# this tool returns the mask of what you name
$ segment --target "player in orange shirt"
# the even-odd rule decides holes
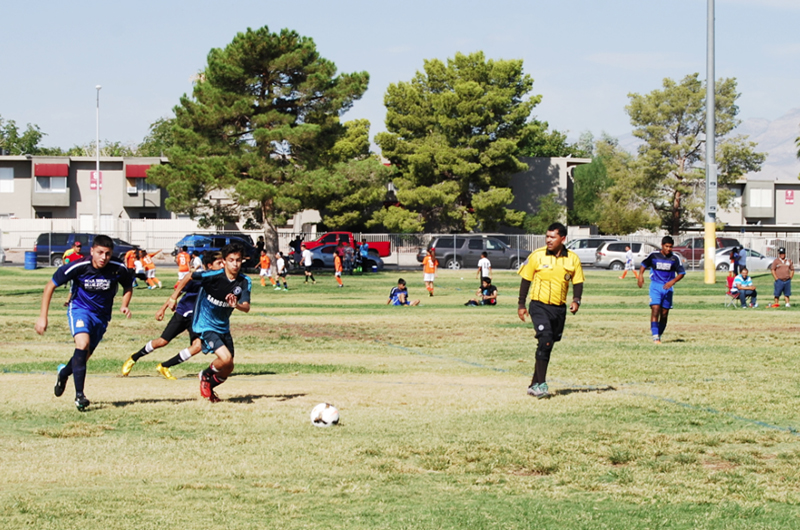
[[[143,249],[141,261],[146,273],[146,281],[149,285],[149,289],[162,288],[162,283],[156,278],[156,268],[152,258],[156,256],[162,252],[162,249],[156,252],[150,253]]]
[[[334,253],[334,264],[335,278],[338,284],[338,287],[343,287],[342,278],[341,280],[342,272],[343,268],[342,259],[338,250],[340,250],[342,245],[340,242],[337,249]]]
[[[188,246],[182,246],[181,252],[178,253],[175,259],[178,266],[178,281],[182,280],[186,275],[190,273],[190,269],[191,257],[188,252]]]
[[[269,279],[273,287],[275,286],[275,280],[271,272],[271,261],[269,256],[266,250],[262,248],[260,259],[260,271],[259,273],[260,277],[261,285],[265,287],[266,285],[266,278],[270,278]]]
[[[133,287],[137,287],[138,284],[136,280],[135,266],[135,262],[137,257],[137,249],[131,249],[125,253],[124,258],[124,262],[127,269],[130,275],[133,280]]]
[[[425,285],[431,297],[434,295],[434,283],[436,271],[438,266],[438,262],[435,257],[435,248],[430,248],[422,263],[423,267]]]

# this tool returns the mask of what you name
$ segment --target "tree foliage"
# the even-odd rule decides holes
[[[175,145],[173,130],[175,123],[174,118],[160,118],[151,124],[147,135],[136,149],[138,156],[149,157],[157,157],[166,156],[167,151]]]
[[[112,141],[105,140],[100,146],[100,156],[109,157],[123,157],[140,156],[136,146],[128,145],[118,141]],[[96,140],[83,145],[76,145],[64,152],[63,155],[70,156],[95,157],[97,153],[96,148]]]
[[[334,63],[320,56],[313,40],[286,29],[274,34],[264,27],[237,34],[225,48],[210,50],[206,68],[199,74],[191,97],[184,95],[174,109],[175,117],[171,128],[174,144],[166,149],[171,163],[150,170],[148,179],[168,190],[167,208],[211,221],[216,212],[208,193],[218,190],[228,194],[234,201],[239,213],[247,217],[250,224],[260,224],[264,227],[268,249],[277,249],[276,226],[303,208],[319,194],[307,192],[325,184],[326,172],[316,171],[332,163],[330,152],[345,131],[339,119],[366,90],[369,77],[366,72],[338,75]]]
[[[498,223],[519,226],[524,216],[506,207],[512,198],[508,190],[508,176],[528,168],[517,160],[520,140],[541,129],[542,124],[527,120],[542,96],[530,95],[533,80],[523,72],[521,60],[486,60],[482,51],[467,55],[459,54],[445,63],[439,60],[425,60],[423,71],[416,74],[411,81],[391,84],[385,96],[387,132],[377,134],[375,140],[399,174],[393,179],[402,208],[389,209],[379,215],[388,230],[407,231],[413,228],[434,231],[468,231],[477,228],[492,228]]]
[[[540,122],[536,120],[532,120],[524,136],[520,139],[519,146],[519,155],[527,157],[564,157],[568,156],[583,157],[587,157],[591,156],[591,152],[586,150],[586,145],[579,142],[575,144],[570,144],[567,140],[567,135],[557,130],[547,131],[549,126],[547,122]]]
[[[557,221],[563,221],[566,212],[566,208],[558,202],[557,194],[552,193],[539,198],[537,210],[536,214],[528,214],[524,216],[523,228],[527,233],[536,234],[545,234],[548,226]]]
[[[658,213],[663,227],[675,235],[689,223],[702,222],[705,151],[705,84],[697,74],[687,75],[680,83],[665,78],[661,89],[642,95],[634,93],[629,94],[630,103],[626,108],[634,128],[633,135],[645,142],[640,146],[638,162],[649,189],[645,195]],[[720,186],[719,205],[726,207],[731,197],[723,191],[723,186],[734,182],[745,173],[759,170],[766,156],[755,151],[756,143],[747,141],[746,136],[731,136],[731,132],[740,122],[736,117],[738,113],[736,79],[722,79],[715,84],[715,134],[717,146],[718,182]]]
[[[56,155],[61,154],[59,149],[41,147],[40,143],[45,135],[40,129],[38,125],[33,125],[29,123],[24,131],[21,131],[14,120],[4,120],[0,115],[0,149],[4,150],[10,155]]]

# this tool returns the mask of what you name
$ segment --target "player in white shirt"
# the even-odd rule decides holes
[[[286,268],[286,262],[281,251],[276,254],[276,259],[275,266],[277,273],[278,278],[277,283],[275,290],[281,290],[280,284],[282,280],[283,283],[283,290],[288,292],[288,289],[286,277],[288,272]]]
[[[492,278],[492,269],[490,260],[488,258],[488,254],[484,251],[481,255],[481,259],[479,260],[477,265],[478,267],[476,274],[476,278]]]
[[[626,254],[625,259],[626,259],[624,271],[622,275],[618,279],[624,279],[628,272],[628,271],[632,271],[634,275],[638,280],[639,276],[634,266],[634,259],[632,251],[630,245],[626,245]]]
[[[302,251],[301,256],[302,256],[301,260],[304,268],[305,278],[305,283],[308,283],[309,279],[311,279],[313,285],[316,283],[311,269],[313,261],[312,258],[312,253],[304,244],[301,245]]]

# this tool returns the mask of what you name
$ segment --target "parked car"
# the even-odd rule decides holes
[[[610,242],[619,241],[619,239],[611,237],[590,237],[588,238],[580,238],[571,240],[566,244],[566,248],[577,254],[580,260],[582,265],[593,264],[596,259],[596,254],[598,249],[603,243]]]
[[[310,249],[312,256],[312,267],[317,268],[334,268],[334,254],[337,244],[328,244]],[[364,265],[366,270],[371,270],[375,266],[379,272],[384,269],[384,261],[377,255],[370,253],[369,257]]]
[[[759,271],[768,270],[775,258],[766,256],[754,250],[746,248],[743,250],[747,252],[746,265],[749,271]],[[730,254],[733,247],[716,250],[715,259],[715,268],[719,271],[730,271]],[[701,269],[704,265],[704,261],[701,261]]]
[[[304,242],[307,248],[311,250],[322,245],[341,242],[345,245],[355,247],[360,244],[360,240],[356,241],[352,232],[328,232],[319,237],[318,239]],[[380,257],[388,257],[391,253],[391,241],[368,241],[369,249],[369,254],[374,254]]]
[[[659,251],[661,249],[652,244],[644,242],[624,242],[614,241],[612,242],[604,242],[598,247],[594,264],[597,267],[607,268],[613,270],[623,270],[626,262],[626,246],[630,245],[633,254],[634,268],[639,269],[643,260],[651,253]]]
[[[63,255],[68,249],[72,247],[75,241],[80,241],[84,250],[83,254],[88,256],[88,251],[91,247],[96,234],[84,233],[49,232],[43,233],[38,236],[33,250],[36,254],[37,263],[42,264],[55,266],[57,267],[63,265]],[[113,256],[121,260],[124,259],[124,254],[130,250],[139,247],[117,238],[111,238],[114,243]]]
[[[517,269],[527,256],[528,252],[513,248],[494,236],[487,236],[482,235],[454,236],[440,236],[433,239],[428,248],[435,248],[437,260],[442,267],[456,270],[463,268],[477,268],[477,263],[481,258],[481,254],[485,251],[494,269],[506,268]],[[421,263],[427,253],[427,249],[420,249],[417,255],[417,261]]]
[[[703,236],[688,238],[673,246],[673,252],[681,255],[685,260],[694,261],[698,261],[702,259],[705,252]],[[736,238],[716,238],[716,248],[720,249],[737,246],[742,246]]]
[[[246,254],[243,258],[243,268],[255,268],[259,261],[260,257],[255,247],[250,240],[243,239],[241,236],[225,234],[188,234],[176,243],[172,254],[177,255],[181,250],[183,246],[187,247],[188,252],[218,251],[223,247],[231,243],[236,242],[240,243],[245,249]]]

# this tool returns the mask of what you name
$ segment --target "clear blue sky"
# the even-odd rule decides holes
[[[372,135],[384,128],[383,96],[389,83],[409,80],[431,57],[445,60],[458,52],[484,51],[489,59],[523,58],[525,71],[534,78],[534,93],[544,96],[534,114],[575,139],[584,131],[622,136],[631,130],[624,108],[630,92],[646,93],[659,87],[664,77],[678,79],[696,71],[705,79],[706,0],[426,0],[382,1],[378,0],[232,1],[141,0],[136,2],[30,0],[4,3],[0,79],[0,117],[22,124],[35,123],[48,135],[42,144],[67,148],[95,138],[95,85],[101,84],[101,140],[140,143],[153,120],[169,115],[183,93],[191,93],[191,76],[204,68],[209,49],[226,46],[237,32],[266,25],[275,32],[286,26],[314,39],[320,52],[343,72],[366,71],[371,74],[370,89],[344,119],[367,118],[372,122]],[[716,77],[736,77],[740,83],[740,118],[777,118],[800,105],[800,0],[716,0]]]

